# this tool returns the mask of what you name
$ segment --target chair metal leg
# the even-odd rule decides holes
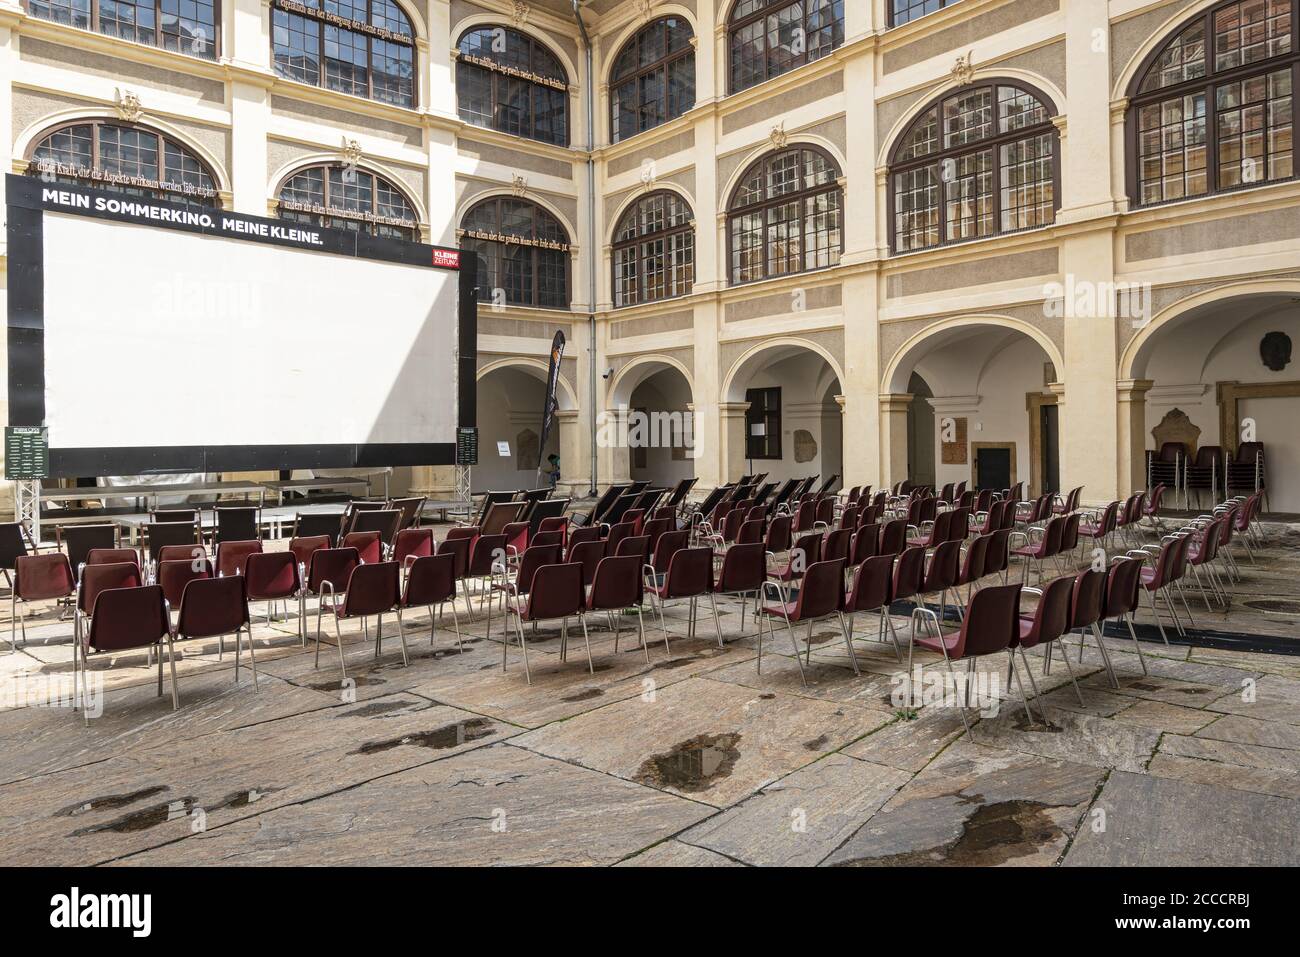
[[[1024,685],[1020,678],[1019,674],[1014,667],[1014,652],[1009,646],[1007,649],[1008,658],[1011,666],[1011,671],[1015,678],[1018,687],[1022,696],[1022,702],[1026,712],[1029,722],[1033,723],[1035,719],[1029,705],[1029,698],[1025,691]]]
[[[335,627],[337,647],[339,655],[340,665],[343,679],[346,679],[346,669],[343,649],[342,644],[340,623],[337,615],[333,615]]]
[[[1144,655],[1137,637],[1135,631],[1132,618],[1132,612],[1121,616],[1127,625],[1130,635],[1132,639],[1140,661],[1144,675],[1148,674],[1148,671]]]
[[[256,667],[254,647],[250,624],[247,628],[247,633],[250,652],[250,665],[253,675],[253,680],[255,692],[258,692],[258,677]],[[237,631],[236,636],[236,641],[240,639]]]
[[[716,599],[713,593],[709,591],[708,595],[711,606],[712,614],[715,625],[715,629],[719,648],[721,649],[725,647],[720,627],[720,621],[716,605]]]
[[[1068,654],[1063,647],[1062,657],[1065,662],[1065,665],[1080,706],[1085,705],[1070,662]],[[1047,642],[1046,654],[1050,654],[1050,650],[1054,642]]]
[[[806,674],[798,646],[797,639],[795,635],[789,619],[787,615],[785,619],[787,630],[795,652],[794,656],[800,671],[802,684],[806,689],[807,685]]]
[[[847,648],[849,651],[851,660],[855,674],[860,676],[861,672],[856,657],[851,638],[851,633],[843,613],[837,612]]]
[[[1162,638],[1167,647],[1170,647],[1170,643],[1162,622],[1161,621],[1156,603],[1154,590],[1146,589],[1155,622]]]
[[[168,660],[170,669],[173,704],[173,710],[179,710],[179,701],[177,679],[175,668],[175,652],[173,642],[169,634],[167,638],[168,652]],[[161,648],[159,651],[159,664],[161,673]]]
[[[1027,675],[1035,698],[1040,698],[1040,693],[1032,674],[1032,670],[1022,646],[1019,649],[1022,662]],[[1038,705],[1041,720],[1046,724],[1046,716],[1041,701]]]
[[[638,631],[645,658],[646,664],[649,665],[650,661],[645,631],[643,613],[639,605],[636,609],[638,620]]]
[[[1100,629],[1098,623],[1094,622],[1090,627],[1098,643],[1099,651],[1105,665],[1112,688],[1118,689],[1120,687]],[[1086,641],[1086,634],[1081,637]]]
[[[578,616],[583,632],[584,641],[589,661],[589,673],[594,675],[594,663],[592,657],[590,642],[584,614],[579,614]]]

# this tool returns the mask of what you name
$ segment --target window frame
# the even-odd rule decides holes
[[[844,240],[845,188],[843,183],[844,175],[841,165],[827,150],[809,143],[793,143],[783,148],[768,150],[744,168],[733,187],[724,211],[726,219],[724,271],[729,287],[735,287],[833,268],[839,264],[838,258],[843,256]],[[732,265],[733,239],[735,221],[741,216],[762,210],[764,216],[764,229],[767,229],[766,214],[768,209],[798,201],[801,205],[806,199],[832,192],[839,193],[840,239],[837,262],[827,266],[803,267],[797,270],[774,274],[769,272],[769,259],[765,253],[763,260],[763,275],[757,278],[737,279]],[[736,207],[736,198],[746,180],[757,167],[763,166],[790,152],[813,152],[821,155],[836,172],[834,185],[812,187],[770,198],[742,207]],[[801,260],[806,254],[806,250],[800,248]]]
[[[938,13],[960,2],[960,0],[939,0],[939,9],[932,11],[926,12],[910,18],[899,20],[896,15],[894,0],[886,0],[887,23],[890,29],[907,25]]]
[[[757,87],[778,77],[786,75],[812,63],[825,59],[832,54],[828,53],[809,60],[807,45],[797,57],[797,61],[787,70],[774,74],[769,70],[771,50],[765,41],[763,55],[764,75],[762,79],[743,87],[736,87],[733,61],[733,36],[741,30],[795,4],[803,4],[802,20],[805,36],[809,33],[807,26],[810,11],[808,6],[809,0],[768,0],[755,11],[739,19],[734,18],[735,11],[743,0],[734,0],[728,15],[726,27],[726,67],[728,95],[734,95]],[[842,47],[846,38],[842,37],[840,44],[831,47],[831,52]],[[865,2],[865,0],[846,0],[846,2]],[[843,17],[841,21],[841,33],[844,29]]]
[[[1054,224],[1062,202],[1062,163],[1060,130],[1055,123],[1059,110],[1054,100],[1037,87],[1017,79],[994,77],[980,80],[947,90],[925,103],[896,139],[890,149],[886,180],[886,205],[890,256],[909,255],[1038,230]],[[992,151],[992,218],[998,228],[986,236],[952,239],[945,238],[946,228],[944,185],[941,177],[938,216],[940,239],[936,244],[899,251],[897,240],[896,196],[895,179],[900,174],[985,151]],[[1049,115],[1044,122],[992,135],[980,140],[939,149],[922,157],[900,162],[895,158],[932,109],[936,111],[940,143],[943,137],[942,105],[948,100],[987,87],[992,93],[993,120],[996,125],[997,93],[998,87],[1010,87],[1036,98]],[[1053,222],[1010,230],[1001,230],[1002,202],[1002,179],[999,152],[1001,147],[1044,134],[1052,135]]]
[[[374,226],[385,225],[395,229],[403,229],[408,227],[391,223],[382,223],[341,207],[331,207],[328,203],[331,188],[330,175],[332,170],[345,168],[345,164],[338,162],[318,162],[295,168],[282,177],[275,190],[275,199],[277,206],[277,218],[286,219],[281,214],[282,209],[308,215],[350,220]],[[325,202],[321,211],[311,209],[297,210],[283,206],[282,194],[288,183],[296,177],[314,170],[323,170],[323,195]],[[371,176],[375,182],[372,187],[372,209],[378,209],[377,187],[380,182],[402,197],[413,214],[412,234],[406,241],[421,242],[422,230],[419,209],[407,190],[393,179],[372,169],[357,167],[358,172]],[[390,239],[394,237],[381,237],[373,230],[365,234],[375,238]],[[337,226],[318,224],[319,228],[342,228]]]
[[[660,189],[646,193],[632,202],[616,222],[611,245],[611,297],[615,309],[630,308],[651,303],[668,301],[690,295],[693,290],[695,275],[695,214],[691,205],[684,196],[672,190]],[[644,259],[638,247],[650,240],[666,240],[685,234],[692,234],[690,288],[683,292],[650,299],[644,298]],[[628,217],[639,215],[642,204],[657,196],[667,196],[680,202],[690,216],[684,224],[639,234],[628,240],[619,240],[618,237]],[[637,302],[618,303],[619,275],[619,253],[628,249],[637,249],[636,261],[637,265],[636,275],[639,298]]]
[[[99,28],[100,0],[89,0],[89,25],[84,27],[40,15],[33,11],[30,0],[22,0],[22,7],[32,17],[43,22],[52,23],[110,38],[162,50],[182,56],[187,56],[208,62],[218,62],[222,54],[222,0],[212,0],[214,18],[211,57],[170,49],[157,41],[162,35],[160,20],[158,14],[160,6],[159,0],[153,0],[153,8],[155,12],[155,42],[147,43],[105,32]]]
[[[610,144],[621,144],[637,136],[677,119],[694,108],[696,75],[695,71],[696,35],[691,21],[681,14],[667,14],[651,21],[633,33],[614,55],[611,62],[615,65],[631,46],[640,42],[641,38],[657,25],[672,19],[680,20],[691,31],[685,48],[675,52],[667,53],[649,65],[640,65],[628,73],[618,75],[611,70],[608,82],[610,116]],[[634,82],[638,88],[637,116],[644,105],[640,97],[640,80],[656,73],[663,73],[664,109],[663,118],[643,130],[639,129],[625,137],[619,138],[619,107],[615,100],[614,91],[616,87],[628,82]],[[669,83],[668,72],[671,64],[690,59],[691,84],[691,104],[676,115],[670,115],[668,87]]]
[[[506,303],[506,305],[521,308],[570,311],[574,292],[572,282],[573,265],[572,258],[572,240],[561,218],[534,200],[523,197],[499,194],[487,197],[469,206],[459,218],[456,232],[458,243],[470,232],[463,227],[471,215],[487,205],[492,204],[496,206],[496,224],[499,232],[501,223],[501,202],[508,201],[527,203],[553,220],[562,236],[563,248],[555,251],[564,253],[564,305],[543,305],[540,301],[540,285],[541,273],[537,252],[551,248],[536,243],[537,223],[535,215],[532,225],[533,241],[526,243],[517,241],[513,243],[473,236],[468,237],[475,242],[495,242],[502,246],[514,245],[529,246],[533,249],[531,276],[531,302]],[[483,299],[484,290],[480,289],[478,303],[491,303],[489,288],[489,298]]]
[[[562,148],[568,148],[571,144],[573,120],[571,106],[572,79],[560,56],[539,38],[528,32],[498,23],[481,23],[471,25],[461,32],[454,45],[456,69],[453,79],[453,90],[456,100],[457,117],[470,126]],[[562,77],[563,87],[554,87],[538,80],[513,74],[499,64],[495,66],[487,66],[477,58],[465,61],[468,65],[486,72],[491,78],[490,100],[494,105],[500,102],[498,95],[498,83],[509,80],[525,82],[531,87],[541,87],[559,91],[563,96],[564,137],[559,141],[536,137],[537,112],[534,96],[530,93],[529,133],[514,133],[497,125],[495,108],[492,124],[481,124],[465,118],[460,109],[460,72],[464,55],[460,48],[469,35],[478,31],[500,29],[526,40],[529,45],[529,63],[533,63],[536,52],[540,51],[553,61],[557,73]]]
[[[343,96],[351,96],[399,109],[416,110],[420,108],[420,59],[414,18],[398,0],[388,0],[406,19],[410,32],[408,43],[393,37],[386,37],[355,29],[291,9],[279,0],[269,0],[270,11],[268,23],[271,58],[270,68],[277,78]],[[318,25],[318,81],[313,83],[280,73],[277,65],[275,31],[275,15],[277,11],[291,17],[299,17]],[[367,94],[360,94],[334,89],[327,85],[326,56],[327,30],[330,26],[365,39],[367,84]],[[374,48],[375,42],[385,42],[411,50],[411,101],[408,105],[374,96],[375,78],[374,63],[376,59]],[[377,29],[370,21],[374,18],[370,0],[366,0],[367,24],[373,29]],[[323,3],[319,9],[324,12]]]
[[[166,169],[166,144],[170,143],[197,162],[212,183],[213,194],[209,197],[194,196],[181,191],[169,189],[162,185],[166,180],[159,178],[159,187],[139,186],[129,183],[116,183],[88,178],[72,177],[92,188],[107,189],[138,189],[147,191],[160,200],[185,203],[216,209],[222,209],[221,189],[222,181],[210,163],[193,148],[173,135],[143,123],[133,123],[105,116],[94,116],[67,120],[42,130],[28,144],[25,155],[28,165],[27,174],[37,175],[39,161],[35,157],[36,152],[46,140],[60,132],[74,127],[91,126],[91,169],[99,169],[100,145],[100,129],[105,126],[146,133],[159,139],[158,161],[160,178]]]
[[[746,388],[745,398],[748,406],[745,412],[745,451],[747,460],[778,461],[783,458],[782,439],[782,386]],[[755,454],[754,442],[757,437],[752,434],[752,426],[760,423],[765,426],[765,433],[762,437],[764,448],[762,454]],[[756,396],[764,397],[761,409],[756,408]],[[769,403],[774,396],[774,404]]]
[[[1126,191],[1131,209],[1149,209],[1176,202],[1195,201],[1300,179],[1300,149],[1294,140],[1300,125],[1300,0],[1291,1],[1291,50],[1288,54],[1267,58],[1221,71],[1214,69],[1214,16],[1221,11],[1238,4],[1241,0],[1223,0],[1177,23],[1144,58],[1135,72],[1128,86],[1124,138]],[[1291,72],[1292,128],[1292,176],[1285,178],[1220,187],[1219,136],[1217,90],[1222,86],[1268,75],[1289,67]],[[1166,100],[1184,97],[1199,92],[1206,95],[1206,191],[1197,195],[1166,198],[1144,203],[1141,193],[1138,115],[1141,108]],[[1206,75],[1143,93],[1138,91],[1168,47],[1199,20],[1205,27]]]

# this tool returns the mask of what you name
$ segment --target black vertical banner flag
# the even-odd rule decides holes
[[[557,331],[551,347],[539,448],[539,456],[543,454],[558,406],[557,396],[558,378],[566,340],[563,331]],[[542,464],[539,460],[539,471]]]

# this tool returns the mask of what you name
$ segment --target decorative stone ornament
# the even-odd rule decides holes
[[[350,139],[345,136],[342,140],[341,155],[344,166],[351,167],[356,167],[359,163],[362,157],[363,153],[362,149],[356,139]]]
[[[1292,354],[1292,339],[1286,334],[1279,331],[1272,331],[1262,337],[1259,348],[1262,362],[1271,371],[1280,372],[1291,362]]]
[[[528,4],[522,0],[514,0],[511,20],[516,26],[521,27],[526,23],[530,12],[530,8]]]
[[[139,96],[132,91],[115,88],[115,110],[120,119],[129,123],[137,123],[143,115],[143,106]]]
[[[956,59],[950,73],[954,80],[963,86],[973,81],[975,70],[973,59],[973,49],[965,55],[959,55]]]
[[[523,197],[527,191],[527,182],[526,178],[517,174],[512,177],[511,190],[516,197]]]
[[[784,120],[777,126],[772,128],[770,135],[770,140],[775,149],[781,150],[787,147],[789,140],[789,136],[784,126]]]

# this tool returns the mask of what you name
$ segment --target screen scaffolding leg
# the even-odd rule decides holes
[[[456,500],[465,506],[467,511],[471,503],[471,477],[472,467],[467,465],[456,465]]]
[[[14,482],[15,512],[15,518],[19,523],[24,523],[29,530],[33,541],[39,545],[41,541],[39,502],[40,481],[35,480],[20,480]]]

